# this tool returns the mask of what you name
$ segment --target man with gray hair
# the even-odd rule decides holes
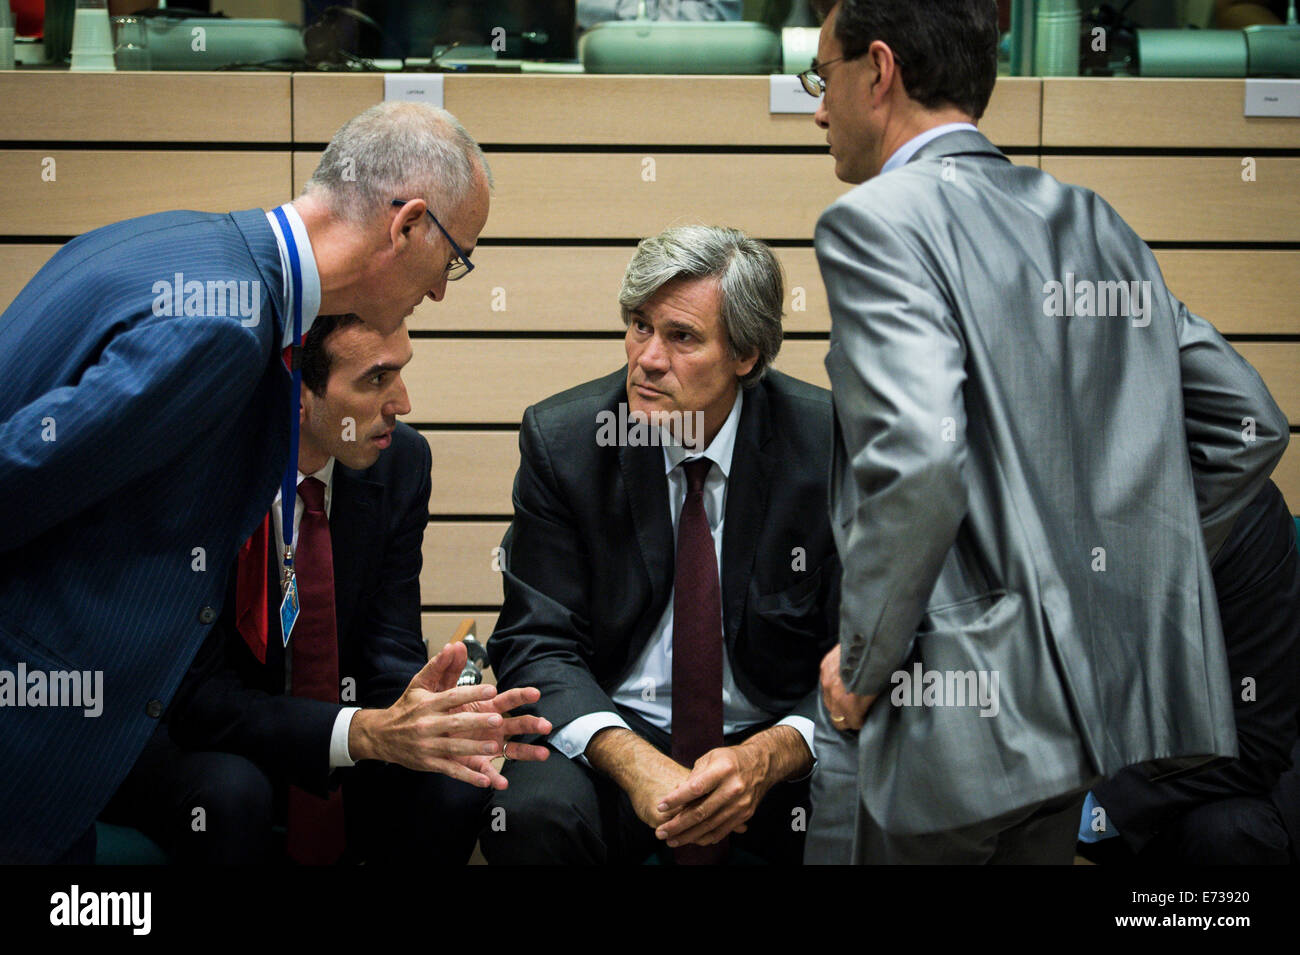
[[[627,365],[612,374],[573,388],[527,409],[522,424],[513,521],[504,541],[504,606],[488,648],[501,690],[532,685],[542,693],[535,710],[555,727],[544,741],[558,753],[545,762],[507,764],[508,789],[495,792],[480,839],[491,863],[639,862],[654,852],[681,864],[725,859],[729,835],[733,854],[797,864],[802,846],[819,655],[833,643],[840,572],[825,507],[831,415],[828,392],[769,369],[780,347],[784,293],[780,267],[769,248],[733,229],[678,227],[639,243],[620,291]]]
[[[291,432],[298,419],[297,376],[286,372],[281,349],[296,348],[318,314],[355,313],[386,336],[425,298],[441,300],[448,282],[469,272],[471,251],[488,215],[489,177],[480,149],[449,113],[413,103],[384,103],[351,120],[334,138],[303,196],[270,212],[259,209],[223,214],[167,212],[113,224],[78,237],[58,251],[0,318],[0,497],[8,504],[0,537],[0,674],[73,670],[103,673],[103,714],[87,719],[80,709],[6,705],[0,748],[0,862],[90,861],[94,848],[93,822],[152,734],[224,603],[226,575],[243,541],[261,524],[282,482],[294,501]],[[458,735],[502,744],[502,715],[491,711],[456,715]],[[484,787],[503,782],[489,766],[478,765],[467,780]],[[471,694],[490,711],[493,689],[484,687]],[[285,578],[286,608],[296,608],[292,578]],[[424,701],[430,712],[452,704],[441,697]]]

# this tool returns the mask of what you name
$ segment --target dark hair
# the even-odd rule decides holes
[[[898,60],[901,77],[908,96],[929,110],[952,104],[976,120],[982,116],[992,92],[997,75],[998,15],[996,0],[839,0],[834,32],[846,58],[861,56],[876,39],[888,45]],[[812,0],[813,9],[823,20],[836,5],[836,0]]]
[[[355,314],[349,313],[340,315],[319,315],[313,322],[305,338],[301,354],[302,381],[304,386],[320,397],[324,395],[329,377],[333,358],[326,346],[326,341],[333,332],[361,322],[361,318]]]

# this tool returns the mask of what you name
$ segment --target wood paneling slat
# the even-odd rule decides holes
[[[432,451],[432,490],[429,507],[432,514],[448,514],[511,515],[513,479],[519,463],[518,431],[450,431],[428,430],[422,432]]]
[[[1300,334],[1300,308],[1297,304],[1297,291],[1300,287],[1300,251],[1270,250],[1184,250],[1164,249],[1155,252],[1167,285],[1192,311],[1211,321],[1222,334]]]
[[[1089,187],[1107,200],[1144,240],[1171,242],[1300,242],[1300,158],[1257,157],[1254,182],[1242,181],[1243,163],[1236,157],[1044,156],[1041,167],[1061,181]]]
[[[501,574],[493,569],[494,549],[499,546],[509,522],[433,521],[426,527],[422,548],[424,560],[420,578],[422,604],[427,605],[456,605],[499,606],[502,601]]]
[[[1203,79],[1047,78],[1042,81],[1042,146],[1056,147],[1241,148],[1245,156],[1254,148],[1297,148],[1298,139],[1295,119],[1243,116],[1245,85],[1244,79]]]
[[[849,188],[834,178],[831,159],[821,155],[700,154],[661,153],[623,154],[541,152],[533,153],[497,153],[487,152],[497,184],[483,237],[532,238],[609,238],[636,239],[659,232],[673,224],[698,223],[731,226],[765,239],[810,239],[818,216],[826,206]],[[297,153],[294,161],[295,189],[299,191],[319,161],[319,153]],[[777,201],[755,184],[766,184]]]
[[[543,246],[539,247],[480,245],[473,257],[477,266],[472,277],[450,288],[443,302],[422,301],[408,321],[410,330],[461,331],[587,331],[620,332],[624,329],[617,300],[622,277],[636,247],[630,245],[615,247]],[[786,291],[784,327],[788,332],[829,331],[829,313],[823,285],[812,248],[779,248],[774,250],[784,270]]]
[[[0,232],[7,235],[74,235],[127,218],[178,208],[218,212],[278,205],[290,198],[290,153],[284,152],[192,151],[188,150],[138,151],[44,149],[0,150],[0,181],[8,184],[0,193]],[[45,182],[41,172],[53,168],[54,180]],[[52,167],[43,161],[48,157],[55,161]]]
[[[19,244],[17,245],[0,245],[0,312],[7,308],[21,290],[60,247],[56,244]]]
[[[770,115],[767,76],[570,76],[530,74],[446,76],[444,103],[478,141],[491,144],[558,145],[612,145],[823,146],[826,138],[810,115]],[[382,77],[297,73],[294,78],[294,129],[297,142],[326,142],[347,119],[383,99]],[[994,143],[1006,146],[1037,146],[1042,83],[1035,78],[999,79],[981,126]]]
[[[244,142],[289,143],[292,138],[291,127],[290,74],[267,72],[174,72],[74,73],[66,71],[22,70],[0,74],[0,137],[10,140],[49,142],[59,141],[180,142]]]
[[[318,143],[328,142],[345,122],[369,107],[383,101],[384,79],[378,74],[344,75],[321,73],[294,73],[292,79],[293,105],[293,137],[295,142]]]

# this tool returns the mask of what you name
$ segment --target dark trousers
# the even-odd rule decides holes
[[[862,806],[858,810],[857,862],[868,864],[1049,864],[1070,865],[1073,861],[1080,817],[1087,790],[1079,790],[973,825],[932,834],[902,835],[888,833],[876,826]]]
[[[164,724],[159,727],[102,816],[105,821],[137,828],[159,844],[176,862],[194,864],[251,864],[284,861],[281,844],[273,836],[273,826],[284,819],[286,780],[276,780],[255,763],[237,754],[186,750],[174,743]],[[473,849],[478,821],[489,792],[434,773],[418,773],[393,765],[365,762],[342,772],[347,846],[345,861],[382,864],[395,861],[446,864],[465,864]]]
[[[1239,757],[1215,768],[1169,780],[1152,782],[1137,768],[1127,768],[1096,788],[1095,796],[1138,861],[1215,864],[1285,862],[1289,849],[1288,825],[1296,828],[1300,787],[1289,764],[1300,751],[1297,741],[1297,711],[1300,706],[1300,569],[1294,521],[1280,492],[1270,481],[1242,513],[1212,565],[1234,699]]]
[[[505,771],[510,787],[493,794],[479,836],[483,853],[490,864],[640,864],[653,858],[664,863],[672,862],[672,850],[637,816],[625,791],[602,774],[554,750],[544,762],[509,762]],[[747,832],[730,835],[728,861],[732,863],[757,862],[797,865],[801,862],[808,809],[808,780],[779,783],[771,789],[747,824]],[[621,714],[634,731],[664,753],[671,751],[668,735],[625,710]],[[757,730],[726,739],[727,746],[737,744]]]

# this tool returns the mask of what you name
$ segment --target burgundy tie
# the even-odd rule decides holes
[[[720,584],[714,544],[704,506],[703,486],[713,462],[701,458],[681,464],[687,480],[687,491],[678,526],[675,576],[672,672],[672,758],[689,769],[704,753],[723,745],[722,676],[723,635]],[[678,864],[717,864],[726,856],[726,840],[714,846],[680,846],[673,851]]]
[[[301,610],[290,636],[292,695],[338,704],[340,693],[334,583],[330,531],[324,508],[324,484],[312,476],[299,482],[298,492],[305,505],[300,522],[294,561]],[[292,860],[305,865],[325,865],[337,862],[345,847],[344,815],[341,791],[334,789],[326,799],[292,785],[289,789],[287,850]]]

